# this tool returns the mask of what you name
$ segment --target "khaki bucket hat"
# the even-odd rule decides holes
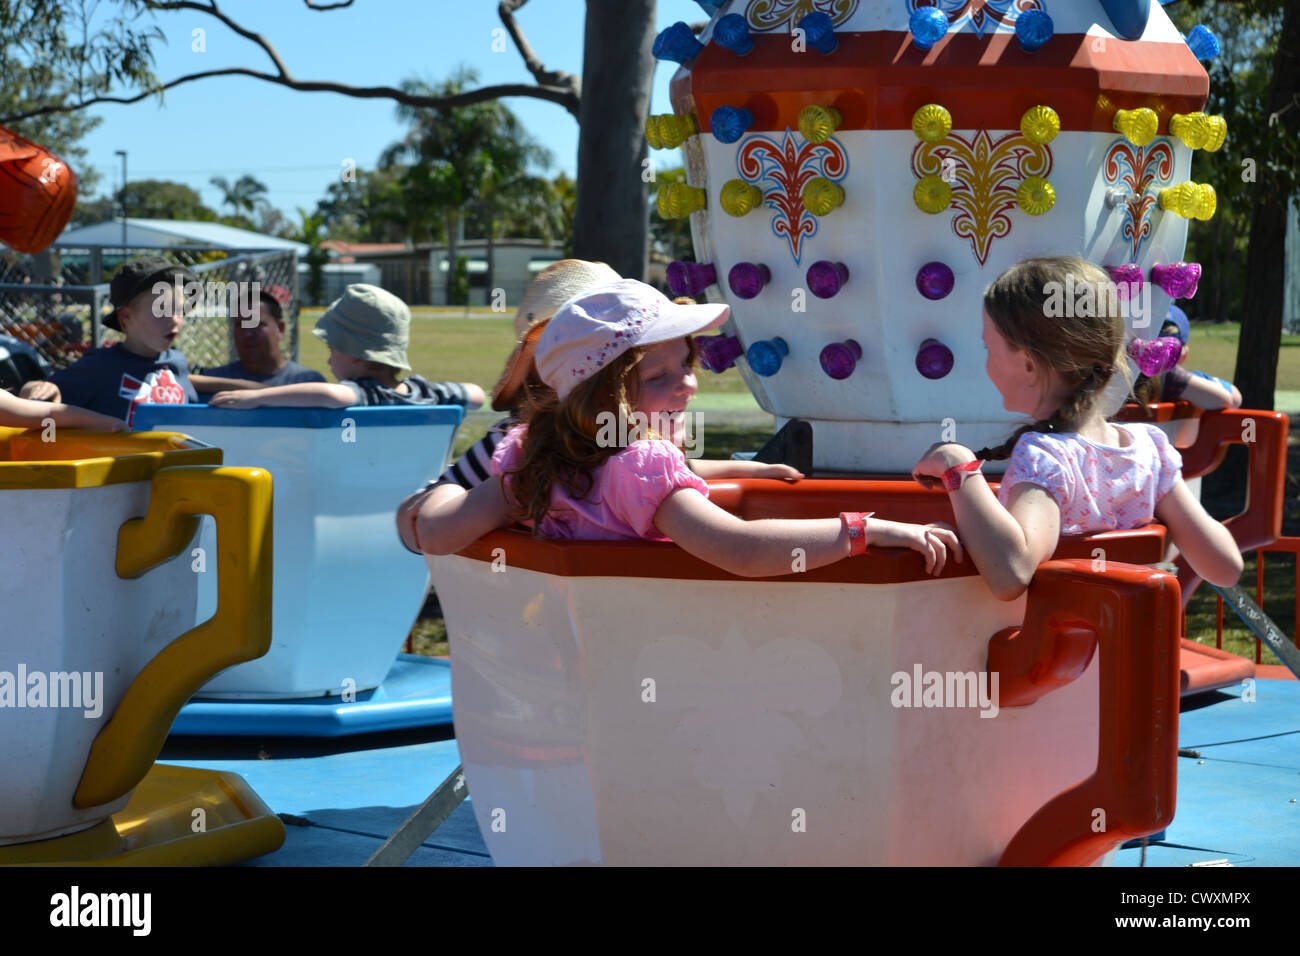
[[[355,358],[373,361],[407,371],[411,369],[405,352],[409,343],[410,309],[400,298],[381,288],[366,284],[351,284],[345,288],[343,295],[332,303],[316,323],[313,333],[331,348]]]
[[[575,259],[565,259],[554,263],[538,273],[526,290],[514,320],[518,343],[507,361],[502,375],[492,392],[492,408],[498,411],[507,411],[514,407],[520,390],[532,365],[536,342],[545,325],[564,303],[591,290],[617,281],[621,278],[608,264]]]

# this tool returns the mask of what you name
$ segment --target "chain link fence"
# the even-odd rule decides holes
[[[0,248],[0,334],[30,345],[54,371],[73,363],[89,349],[121,341],[123,335],[103,326],[102,319],[110,311],[109,284],[120,264],[143,255],[159,255],[192,269],[204,283],[204,302],[188,316],[175,344],[185,355],[191,369],[211,368],[236,360],[229,316],[232,301],[250,301],[253,281],[280,299],[286,328],[284,351],[295,361],[299,355],[298,316],[300,301],[296,253],[292,251],[241,253],[218,249],[186,247],[113,249],[56,246],[35,257]]]

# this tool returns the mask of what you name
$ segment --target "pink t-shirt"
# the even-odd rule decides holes
[[[1060,509],[1061,535],[1070,535],[1137,528],[1153,521],[1155,505],[1171,490],[1181,476],[1182,459],[1162,430],[1152,424],[1138,423],[1115,426],[1130,436],[1130,443],[1124,448],[1100,444],[1074,433],[1059,434],[1027,432],[1017,441],[997,496],[1005,507],[1014,486],[1026,482],[1041,486],[1055,499]]]
[[[638,440],[613,455],[593,473],[591,491],[582,499],[576,499],[561,485],[552,486],[550,509],[540,528],[542,536],[563,539],[608,540],[627,539],[670,540],[658,532],[653,519],[661,502],[678,487],[693,488],[708,497],[708,485],[688,467],[682,450],[667,440]],[[492,475],[500,475],[519,466],[523,454],[522,443],[527,427],[519,424],[509,430],[494,452],[490,468]],[[509,493],[510,478],[502,479]]]

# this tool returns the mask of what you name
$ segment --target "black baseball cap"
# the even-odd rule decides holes
[[[200,282],[198,276],[185,266],[170,261],[160,256],[147,256],[124,263],[110,282],[110,301],[113,311],[103,319],[103,324],[114,331],[122,331],[117,316],[117,310],[128,303],[141,292],[150,289],[159,281],[171,281],[178,276],[185,282]]]

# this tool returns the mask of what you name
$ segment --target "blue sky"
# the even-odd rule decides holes
[[[302,93],[250,78],[217,76],[168,90],[161,106],[155,98],[129,105],[101,104],[91,110],[105,121],[85,139],[92,165],[103,174],[100,195],[121,185],[119,149],[127,150],[130,179],[172,179],[198,188],[206,205],[219,210],[221,196],[208,180],[252,173],[269,187],[269,201],[296,222],[295,206],[311,209],[350,157],[362,168],[373,168],[380,151],[404,134],[391,101],[356,99],[328,93]],[[505,52],[492,52],[493,31],[501,26],[495,0],[356,0],[351,8],[327,12],[310,11],[299,0],[223,0],[219,7],[240,24],[262,34],[276,47],[293,76],[363,85],[396,85],[411,74],[440,81],[462,63],[478,70],[483,84],[533,81],[508,38]],[[155,15],[168,41],[155,47],[157,76],[165,80],[196,71],[235,66],[274,71],[269,59],[258,47],[205,14],[183,11]],[[581,74],[585,0],[532,0],[516,15],[534,49],[547,67]],[[576,172],[577,122],[559,106],[535,99],[513,98],[505,102],[554,156],[552,171]],[[658,0],[659,29],[677,20],[697,21],[707,18],[694,0]],[[667,86],[676,63],[656,67],[652,112],[669,112]],[[193,51],[193,29],[205,29],[206,52]],[[680,152],[656,154],[660,165],[680,164]]]

